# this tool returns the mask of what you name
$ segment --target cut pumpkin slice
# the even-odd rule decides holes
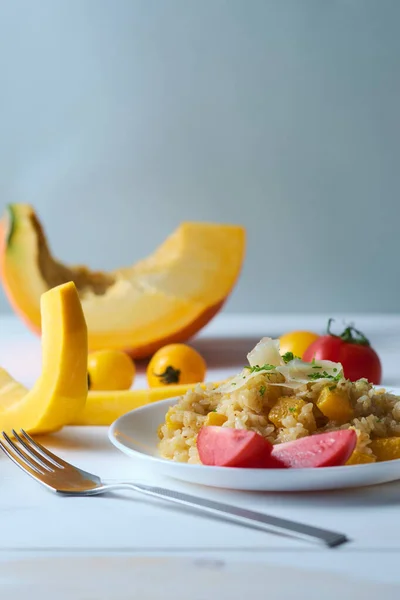
[[[0,368],[0,430],[7,431],[23,429],[31,433],[43,433],[55,431],[72,421],[85,405],[87,394],[87,328],[77,291],[73,283],[68,283],[50,290],[41,297],[43,337],[42,335],[42,373],[30,392],[22,385],[16,381],[4,370]]]
[[[75,416],[70,425],[109,426],[118,418],[130,411],[145,405],[163,400],[182,396],[190,390],[195,389],[198,384],[183,384],[181,385],[167,385],[160,387],[142,389],[107,391],[89,391],[84,408]],[[207,384],[200,384],[203,388]],[[214,386],[219,385],[216,382]]]
[[[8,207],[0,225],[0,267],[4,288],[13,307],[34,331],[40,332],[39,298],[42,293],[53,287],[72,280],[78,290],[88,328],[89,349],[93,351],[105,348],[123,349],[135,357],[147,357],[167,343],[185,341],[201,329],[220,309],[236,283],[243,261],[245,246],[245,230],[241,226],[190,222],[182,223],[177,229],[152,255],[128,268],[122,268],[108,273],[94,272],[83,266],[67,267],[52,257],[41,225],[32,207],[24,204],[13,204]]]

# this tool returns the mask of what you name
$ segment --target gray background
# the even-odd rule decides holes
[[[319,312],[397,312],[399,307],[400,61],[400,1],[392,0],[0,0],[0,210],[9,202],[32,202],[44,222],[55,254],[69,262],[82,262],[101,269],[127,264],[151,251],[183,219],[244,223],[248,232],[247,258],[242,277],[226,309],[232,311]],[[10,310],[1,291],[0,311]]]

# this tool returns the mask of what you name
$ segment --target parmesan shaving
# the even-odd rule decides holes
[[[275,366],[284,365],[284,362],[280,354],[280,349],[279,340],[275,340],[271,338],[264,337],[247,356],[248,362],[251,367],[267,364],[273,365]]]
[[[223,394],[231,393],[246,386],[251,379],[269,374],[279,374],[285,378],[283,382],[266,381],[267,385],[285,387],[295,390],[306,389],[307,384],[322,379],[332,379],[336,380],[343,376],[343,369],[341,364],[326,360],[313,361],[312,363],[308,363],[296,358],[286,364],[280,355],[279,340],[274,340],[265,336],[247,356],[250,367],[245,368],[237,375],[218,387],[216,391]]]

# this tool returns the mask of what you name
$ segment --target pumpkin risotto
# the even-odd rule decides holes
[[[354,382],[344,379],[341,364],[323,360],[306,363],[288,353],[282,357],[279,351],[279,341],[264,337],[247,356],[249,364],[237,375],[216,388],[211,384],[204,389],[199,386],[194,390],[188,392],[167,412],[165,421],[159,428],[159,451],[164,458],[200,465],[196,442],[197,435],[201,427],[208,425],[253,430],[274,444],[295,440],[310,435],[340,429],[354,428],[357,435],[357,446],[347,465],[400,458],[400,398],[382,389],[377,389],[364,378]]]

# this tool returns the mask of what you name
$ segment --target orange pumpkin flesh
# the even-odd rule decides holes
[[[240,273],[245,251],[245,230],[241,226],[190,222],[182,223],[153,254],[128,268],[118,269],[108,273],[91,271],[85,266],[68,267],[52,257],[43,229],[32,207],[24,204],[15,204],[8,207],[0,225],[0,270],[5,291],[14,309],[34,332],[40,333],[40,295],[49,289],[72,280],[78,290],[88,328],[90,351],[106,348],[124,349],[136,358],[149,356],[166,343],[186,341],[208,323],[221,308],[235,284]]]

